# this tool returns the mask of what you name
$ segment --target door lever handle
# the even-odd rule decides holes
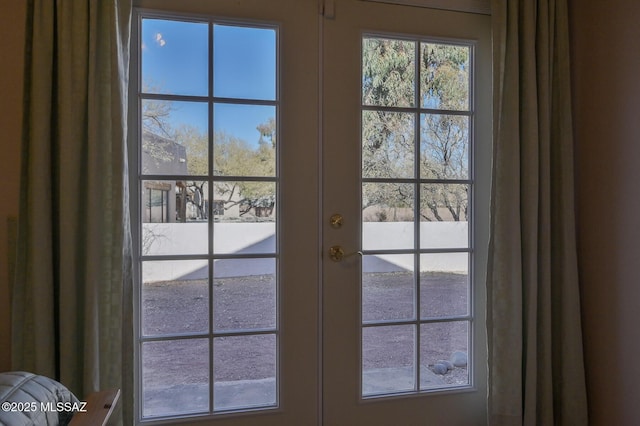
[[[328,253],[331,260],[335,262],[340,262],[345,258],[350,257],[356,255],[363,256],[363,253],[360,251],[349,253],[345,253],[343,248],[338,245],[329,248]]]

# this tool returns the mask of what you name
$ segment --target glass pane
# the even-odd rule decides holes
[[[214,174],[228,176],[276,176],[276,109],[272,106],[242,105],[230,104],[214,104]]]
[[[215,97],[238,98],[264,100],[276,100],[276,29],[264,28],[253,28],[244,26],[214,25],[214,85],[213,89]]]
[[[422,195],[420,213],[420,248],[425,249],[450,248],[469,248],[469,223],[467,219],[469,204],[468,194],[469,186],[461,184],[426,184],[420,186]]]
[[[464,184],[422,184],[421,189],[421,207],[420,211],[421,227],[420,244],[421,248],[469,248],[468,203],[468,192],[469,186]]]
[[[414,137],[414,113],[400,113],[377,111],[363,111],[362,124],[362,158],[363,164],[362,177],[367,178],[413,178],[415,174],[414,169],[415,146]]]
[[[276,324],[276,260],[272,258],[259,258],[257,259],[219,259],[214,261],[214,324],[215,330],[233,330],[263,328],[274,328]]]
[[[364,396],[380,394],[415,390],[415,325],[410,325],[367,327],[362,330],[363,334],[362,351],[363,361],[362,391]]]
[[[207,339],[170,340],[169,341],[147,342],[142,344],[142,369],[143,417],[149,417],[196,413],[205,413],[209,411],[209,344]]]
[[[276,229],[275,214],[275,207],[264,208],[268,211],[258,216],[252,215],[234,216],[234,205],[225,210],[225,201],[214,200],[214,220],[214,250],[216,254],[268,254],[275,253],[276,243],[275,233]],[[258,207],[258,212],[262,208]]]
[[[415,292],[414,255],[369,255],[363,257],[362,298],[362,322],[392,320],[410,320],[415,318]]]
[[[226,410],[276,405],[277,399],[276,367],[277,363],[276,352],[276,335],[260,335],[225,337],[214,338],[214,410]]]
[[[428,114],[421,114],[421,146],[420,173],[422,178],[437,179],[469,179],[469,117],[456,115]]]
[[[141,248],[144,255],[208,254],[208,242],[207,238],[208,228],[207,220],[208,202],[208,186],[206,182],[194,181],[143,181],[141,197],[142,205],[142,235]]]
[[[414,247],[414,188],[413,184],[391,183],[364,183],[362,191],[363,203],[363,250],[386,249],[405,249]]]
[[[142,22],[141,68],[142,72],[142,92],[184,95],[193,95],[206,96],[208,92],[208,23],[186,22],[173,20],[151,19],[144,18]]]
[[[451,110],[469,110],[470,50],[469,46],[462,46],[428,43],[421,43],[421,56],[420,60],[421,76],[421,103],[424,108]]]
[[[173,333],[182,333],[205,332],[209,330],[209,313],[208,262],[204,260],[186,260],[184,261],[150,261],[142,263],[142,323],[144,335],[157,335]]]
[[[208,175],[208,148],[207,123],[208,108],[207,103],[157,100],[143,100],[141,105],[142,127],[142,147],[141,154],[142,174],[153,175]]]
[[[425,372],[421,376],[420,390],[426,389],[469,385],[468,359],[469,337],[469,325],[467,321],[448,322],[424,324],[420,325],[421,341],[420,350],[421,370]]]
[[[363,104],[366,105],[408,107],[415,106],[415,42],[380,38],[363,38],[362,69]]]
[[[238,254],[275,253],[276,243],[276,182],[248,182],[214,182],[214,200],[213,204],[214,222],[213,233],[215,254]]]
[[[469,285],[469,253],[438,253],[436,254],[421,254],[420,259],[420,310],[422,318],[428,318],[454,316],[461,316],[469,314],[469,298],[470,294]]]

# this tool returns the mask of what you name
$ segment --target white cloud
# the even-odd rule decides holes
[[[165,46],[166,42],[164,39],[162,34],[158,32],[157,34],[156,32],[155,39],[156,43],[161,47]]]

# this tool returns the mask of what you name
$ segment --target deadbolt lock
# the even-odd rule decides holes
[[[340,214],[335,214],[330,217],[330,223],[331,227],[337,229],[342,227],[343,223],[343,216]]]

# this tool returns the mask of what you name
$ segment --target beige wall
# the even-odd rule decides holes
[[[573,60],[574,111],[576,136],[577,195],[579,245],[579,261],[583,300],[583,315],[591,425],[640,425],[640,405],[638,401],[640,376],[640,254],[640,131],[640,26],[637,19],[640,14],[640,3],[634,0],[590,1],[571,0]]]
[[[21,125],[22,116],[23,52],[25,36],[26,1],[4,1],[0,7],[0,150],[0,180],[1,184],[0,195],[0,349],[0,372],[10,369],[10,327],[8,261],[8,235],[7,222],[8,218],[17,216],[18,206]]]

